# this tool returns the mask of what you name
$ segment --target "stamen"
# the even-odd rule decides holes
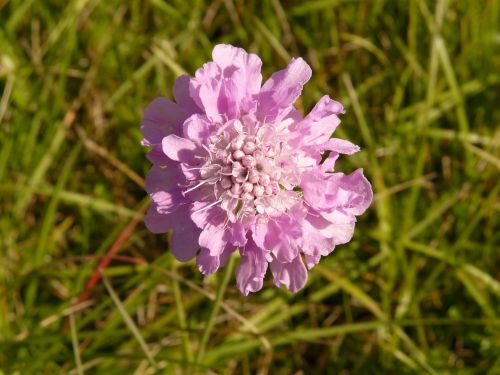
[[[190,188],[185,191],[182,192],[183,196],[184,195],[192,191],[208,182],[208,180],[202,180],[201,182]]]
[[[214,202],[195,211],[192,212],[194,213],[198,213],[208,209],[222,202],[223,200],[221,199],[219,200]]]

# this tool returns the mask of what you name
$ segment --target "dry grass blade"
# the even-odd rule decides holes
[[[72,342],[76,365],[78,375],[83,375],[84,373],[82,365],[79,346],[76,327],[75,322],[74,314],[70,313],[69,317]]]
[[[115,305],[123,319],[127,327],[131,332],[141,348],[153,368],[157,368],[157,365],[153,355],[149,349],[140,332],[137,326],[126,310],[125,307],[114,290],[106,277],[102,274],[102,280],[107,290]]]

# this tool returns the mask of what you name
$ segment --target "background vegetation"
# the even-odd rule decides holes
[[[200,1],[0,0],[0,370],[0,374],[194,374],[500,374],[500,224],[499,205],[500,133],[500,1],[361,0],[259,1],[228,0]],[[178,264],[168,251],[167,236],[150,235],[140,220],[148,201],[141,185],[149,164],[139,143],[142,109],[157,95],[169,96],[176,75],[193,71],[210,58],[211,47],[222,41],[259,53],[264,63],[264,77],[285,66],[291,56],[304,56],[315,72],[298,105],[305,112],[325,93],[340,100],[348,108],[337,134],[362,146],[362,151],[339,166],[345,173],[362,166],[377,192],[373,206],[359,221],[353,242],[339,248],[312,271],[306,288],[295,295],[274,287],[267,277],[263,291],[245,298],[236,290],[232,271],[203,279],[192,263]],[[99,262],[104,262],[103,279],[97,271]]]

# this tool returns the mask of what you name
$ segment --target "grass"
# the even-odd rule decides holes
[[[0,0],[0,374],[292,374],[500,374],[500,206],[499,202],[500,134],[500,1],[352,0],[277,1],[201,0],[96,1],[92,0],[42,1]],[[209,56],[214,43],[233,43],[260,54],[264,63],[264,77],[283,67],[292,56],[303,56],[313,68],[313,76],[297,106],[306,113],[324,93],[341,100],[348,109],[337,134],[362,146],[361,152],[340,162],[343,172],[363,167],[377,193],[371,209],[359,219],[353,241],[339,248],[311,271],[306,289],[294,295],[274,287],[268,276],[263,291],[245,298],[236,290],[233,272],[202,278],[192,262],[180,265],[169,253],[167,236],[151,235],[138,220],[144,209],[143,177],[150,166],[140,142],[139,124],[144,106],[158,95],[170,96],[175,77],[185,72],[192,74]],[[97,265],[110,263],[100,275]],[[78,299],[86,289],[90,298]]]

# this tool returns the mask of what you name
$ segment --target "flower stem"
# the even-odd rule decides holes
[[[201,340],[197,357],[197,362],[199,365],[202,361],[205,353],[206,347],[212,331],[215,321],[215,319],[220,309],[221,305],[228,283],[233,272],[235,261],[235,255],[230,256],[227,264],[225,270],[222,281],[219,286],[214,303]]]

